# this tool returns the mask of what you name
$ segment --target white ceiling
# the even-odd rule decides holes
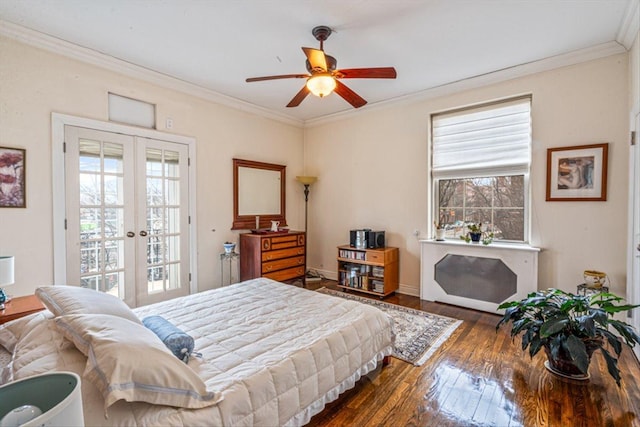
[[[636,28],[638,0],[246,0],[0,0],[0,19],[199,86],[301,122],[353,109],[335,93],[323,99],[308,96],[298,108],[284,107],[304,84],[304,80],[292,79],[245,83],[247,77],[281,74],[305,73],[305,57],[300,47],[319,47],[310,30],[317,25],[327,25],[335,31],[324,44],[325,51],[338,59],[338,68],[395,66],[398,79],[351,79],[342,81],[369,102],[368,106],[488,73],[612,42],[628,45],[624,32],[629,26]]]

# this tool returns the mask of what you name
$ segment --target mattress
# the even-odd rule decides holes
[[[103,397],[94,385],[84,379],[82,384],[84,416],[87,425],[265,425],[304,425],[329,402],[334,400],[344,391],[353,387],[360,377],[373,370],[384,357],[391,354],[394,336],[392,320],[383,312],[371,306],[260,278],[135,309],[136,315],[141,318],[159,314],[195,339],[195,349],[202,357],[191,357],[188,364],[204,381],[208,390],[221,393],[223,399],[213,406],[197,409],[177,408],[146,403],[118,401],[105,411]],[[21,320],[20,327],[12,326],[17,337],[10,372],[4,372],[5,380],[18,379],[54,370],[72,371],[82,375],[88,360],[57,329],[51,313],[46,311]]]

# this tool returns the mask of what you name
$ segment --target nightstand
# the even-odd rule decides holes
[[[0,324],[3,324],[9,321],[17,319],[42,310],[45,308],[35,294],[26,296],[16,297],[9,302],[5,304],[6,308],[0,312]]]

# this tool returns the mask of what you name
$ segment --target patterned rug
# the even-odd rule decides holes
[[[393,356],[416,366],[422,365],[446,340],[463,321],[427,312],[354,295],[346,292],[336,291],[324,287],[317,290],[319,292],[371,305],[387,313],[394,321],[394,330],[396,337]]]

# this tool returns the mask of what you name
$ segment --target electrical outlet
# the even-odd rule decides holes
[[[166,118],[166,120],[165,125],[166,129],[172,129],[173,127],[173,119],[171,118]]]

